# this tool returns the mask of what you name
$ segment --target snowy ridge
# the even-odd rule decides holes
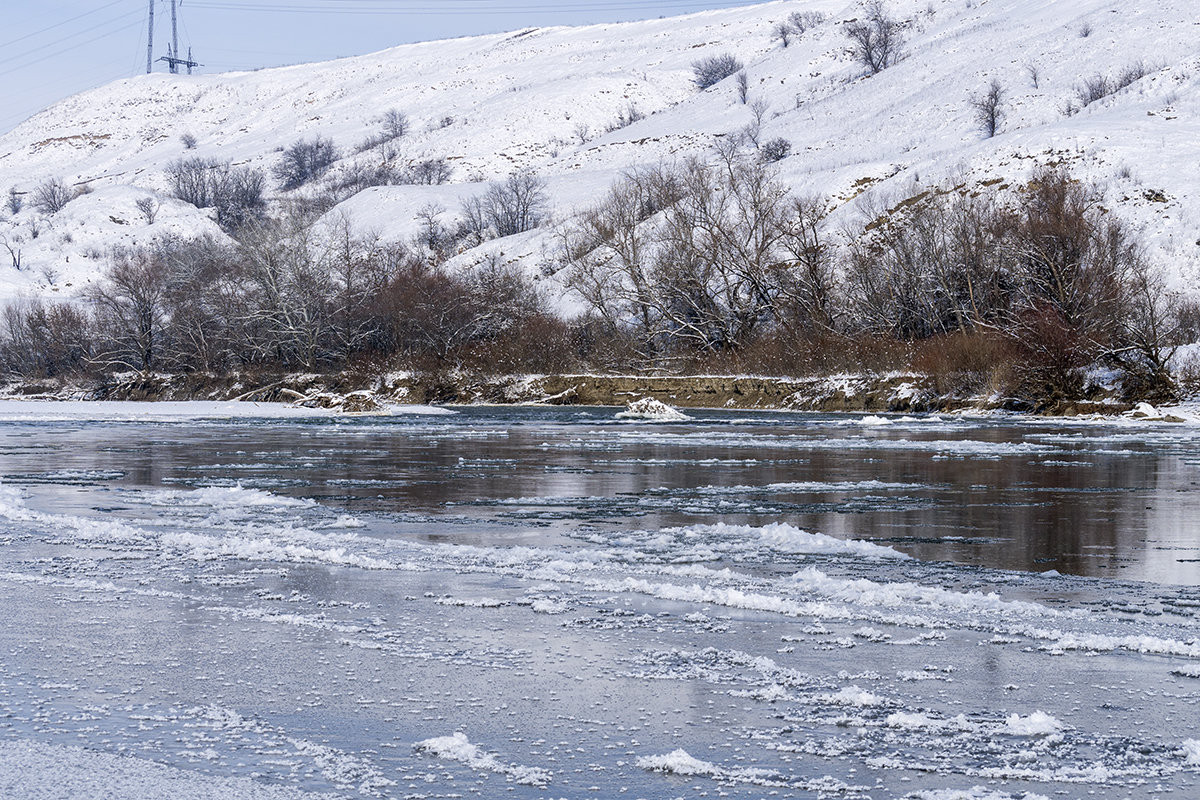
[[[706,152],[718,138],[746,127],[752,115],[729,79],[701,93],[692,85],[691,62],[729,51],[746,63],[751,98],[767,103],[761,136],[790,140],[793,154],[779,163],[780,177],[798,193],[827,196],[835,223],[860,218],[862,201],[883,207],[937,183],[1004,185],[1020,182],[1037,163],[1060,163],[1104,189],[1104,205],[1140,229],[1174,285],[1194,280],[1200,225],[1200,179],[1190,167],[1200,156],[1200,58],[1193,47],[1198,28],[1191,0],[1133,4],[1112,0],[1048,3],[1026,0],[890,0],[888,7],[905,25],[905,60],[869,79],[847,56],[841,23],[862,14],[859,4],[842,0],[795,0],[637,23],[532,30],[398,47],[377,54],[319,64],[217,76],[147,76],[115,83],[59,103],[0,138],[0,191],[28,192],[52,176],[94,189],[40,224],[31,208],[0,220],[0,234],[23,255],[20,271],[0,260],[0,298],[26,293],[71,296],[98,275],[110,246],[143,244],[163,234],[221,235],[207,213],[166,197],[165,166],[184,155],[214,158],[271,169],[282,147],[317,134],[332,139],[348,162],[359,143],[378,132],[380,115],[393,107],[410,115],[414,130],[396,143],[406,161],[445,156],[454,171],[449,185],[370,188],[330,212],[347,216],[358,230],[398,240],[415,232],[415,212],[433,201],[454,212],[458,202],[517,169],[533,169],[547,179],[557,221],[590,203],[629,167]],[[460,256],[466,263],[498,250],[538,275],[556,246],[553,231],[541,230],[494,242]],[[982,139],[969,101],[994,79],[1007,91],[1006,118],[998,137]],[[1125,88],[1080,109],[1076,89],[1090,77],[1113,76],[1140,61],[1149,74]],[[828,20],[780,47],[772,28],[794,11],[820,10]],[[163,204],[151,225],[138,215],[136,200],[152,195]],[[604,132],[631,105],[647,117],[620,130]],[[180,132],[196,136],[196,150],[185,151]]]

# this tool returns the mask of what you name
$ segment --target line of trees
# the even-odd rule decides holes
[[[442,369],[465,367],[494,372],[624,369],[721,369],[795,374],[831,370],[918,367],[936,375],[947,390],[1003,392],[1040,398],[1079,396],[1093,364],[1122,369],[1129,390],[1147,398],[1171,392],[1170,345],[1196,333],[1184,324],[1198,316],[1163,292],[1130,229],[1099,206],[1099,192],[1060,169],[1043,168],[1018,187],[943,186],[865,208],[865,222],[855,230],[831,229],[826,199],[791,195],[769,161],[739,148],[731,136],[711,160],[694,159],[631,170],[594,206],[560,227],[556,273],[588,311],[573,321],[559,318],[525,270],[492,257],[470,269],[447,265],[460,250],[546,223],[545,185],[534,174],[517,174],[463,205],[458,220],[443,224],[444,208],[422,208],[420,234],[402,245],[355,236],[348,220],[317,225],[302,213],[273,220],[248,201],[232,241],[164,239],[151,247],[115,252],[109,269],[79,304],[15,303],[3,311],[0,368],[26,377],[135,370],[235,372],[343,369],[357,364]],[[262,176],[207,162],[179,162],[177,190],[253,198]]]

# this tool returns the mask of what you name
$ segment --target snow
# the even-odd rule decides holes
[[[19,740],[0,742],[0,795],[9,800],[75,800],[82,797],[103,797],[107,800],[144,800],[148,798],[171,798],[175,800],[209,800],[218,796],[224,800],[331,800],[335,796],[299,791],[293,787],[271,787],[247,778],[212,777],[138,758],[101,753],[77,747],[59,746]]]
[[[1174,287],[1194,285],[1200,225],[1200,176],[1186,167],[1200,159],[1200,60],[1194,50],[1193,0],[1133,4],[1116,0],[1047,3],[1040,0],[891,0],[888,7],[905,23],[906,59],[872,78],[848,58],[841,23],[862,13],[850,0],[807,0],[802,9],[822,11],[829,19],[782,48],[772,35],[774,25],[799,8],[795,2],[775,2],[634,23],[541,29],[402,46],[368,56],[247,73],[190,76],[158,74],[119,81],[58,103],[0,138],[0,188],[28,193],[50,176],[94,189],[48,220],[29,207],[0,221],[0,234],[22,252],[22,269],[0,264],[0,296],[74,297],[102,271],[108,246],[144,244],[168,234],[219,235],[209,213],[169,199],[163,168],[180,157],[221,158],[270,170],[279,150],[300,138],[331,137],[347,163],[379,156],[352,153],[392,107],[410,115],[413,131],[395,143],[405,161],[446,156],[455,170],[450,186],[370,188],[329,213],[347,214],[358,230],[395,240],[412,234],[417,211],[433,202],[454,213],[460,201],[517,169],[534,169],[548,179],[556,222],[567,220],[632,166],[707,153],[716,139],[746,127],[752,114],[729,79],[701,93],[692,85],[692,61],[728,51],[745,62],[753,98],[769,104],[761,136],[789,138],[793,154],[779,164],[780,176],[799,195],[825,195],[834,226],[860,218],[865,203],[882,207],[943,181],[969,186],[1016,184],[1038,163],[1061,163],[1101,187],[1101,203],[1145,235],[1151,256]],[[578,307],[558,278],[541,273],[554,252],[557,231],[548,229],[493,243],[458,257],[466,265],[497,251],[542,278],[567,310]],[[1112,75],[1140,59],[1152,72],[1125,89],[1069,115],[1078,85],[1094,75]],[[994,78],[1006,88],[1006,118],[999,136],[982,138],[969,101]],[[647,117],[625,129],[603,132],[632,103]],[[162,207],[153,225],[137,214],[135,202],[145,196],[156,198]],[[197,137],[195,150],[184,150],[181,131]]]

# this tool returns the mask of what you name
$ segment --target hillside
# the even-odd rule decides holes
[[[1105,190],[1104,206],[1140,230],[1172,286],[1195,286],[1200,236],[1200,56],[1194,0],[1132,4],[1115,0],[891,0],[887,7],[904,25],[904,60],[872,77],[848,56],[843,23],[862,15],[861,5],[840,0],[797,0],[634,23],[543,29],[419,44],[332,62],[236,74],[183,76],[159,74],[121,81],[61,102],[0,138],[0,194],[12,188],[27,200],[19,213],[0,212],[0,299],[34,294],[72,296],[100,274],[112,246],[141,244],[167,234],[223,236],[209,213],[169,197],[165,167],[181,157],[201,156],[271,169],[290,143],[319,135],[333,140],[344,162],[379,158],[373,149],[354,155],[358,145],[378,132],[383,113],[394,108],[408,115],[412,130],[394,143],[403,160],[447,158],[451,181],[439,186],[377,186],[349,198],[330,214],[346,215],[356,229],[394,240],[413,235],[417,210],[435,202],[454,215],[460,202],[518,169],[531,169],[546,179],[555,221],[567,220],[632,166],[706,152],[719,137],[746,127],[759,100],[763,140],[783,137],[792,143],[791,155],[779,162],[780,178],[798,194],[827,196],[834,223],[859,219],[867,201],[880,208],[939,182],[990,184],[1022,179],[1037,163],[1064,163]],[[469,262],[497,249],[537,274],[557,243],[551,225],[461,254]],[[750,104],[741,103],[734,78],[698,92],[690,65],[701,57],[732,52],[747,66]],[[983,138],[970,103],[994,79],[1004,87],[1007,113],[998,136]],[[28,203],[36,187],[52,177],[90,190],[50,217]],[[1077,92],[1091,78],[1116,76],[1140,61],[1147,75],[1081,109]],[[781,46],[774,27],[796,11],[819,11],[826,20]],[[162,206],[152,225],[138,212],[136,201],[153,195]],[[605,133],[631,106],[645,117]],[[181,135],[195,137],[195,149],[185,149]],[[553,285],[566,310],[574,303]]]

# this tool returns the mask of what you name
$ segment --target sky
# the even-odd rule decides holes
[[[759,0],[502,0],[176,0],[180,54],[186,57],[189,47],[203,74],[318,61],[378,51],[402,43],[553,25],[575,25],[670,16],[708,9],[752,5]],[[146,72],[149,0],[0,0],[0,133],[6,132],[43,108],[80,91]],[[171,34],[171,0],[155,0],[154,59],[167,55]],[[155,61],[154,71],[166,71],[166,64]]]

